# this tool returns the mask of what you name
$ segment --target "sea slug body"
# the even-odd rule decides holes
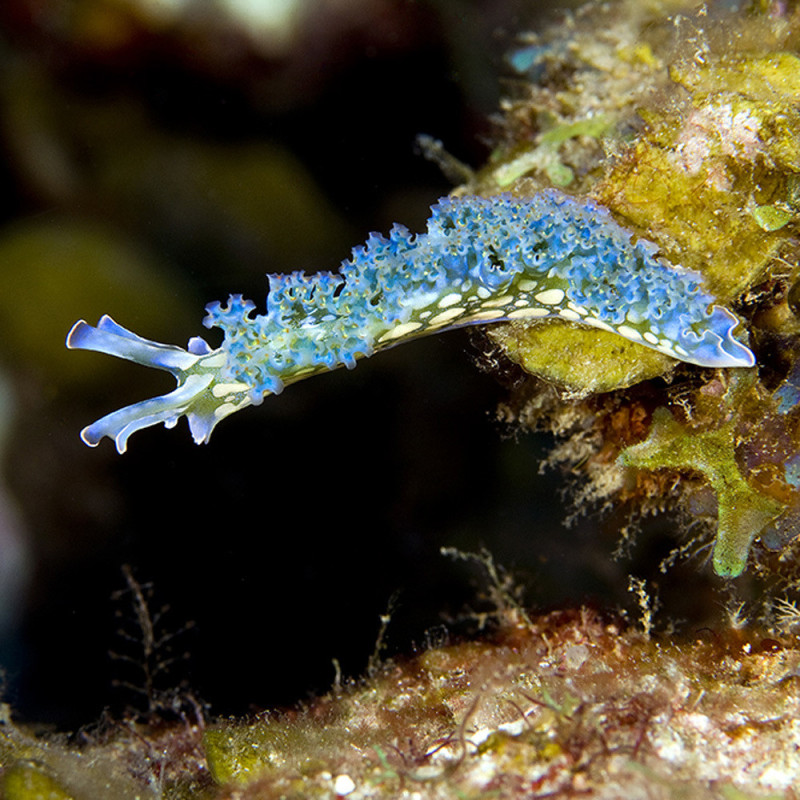
[[[201,338],[192,339],[187,350],[142,339],[105,316],[96,327],[79,320],[68,334],[67,347],[104,352],[171,372],[179,383],[174,392],[114,411],[81,431],[84,442],[95,446],[105,435],[113,439],[122,453],[132,432],[162,421],[169,427],[186,414],[195,442],[206,442],[217,422],[240,408],[261,402],[266,395],[281,392],[286,384],[341,366],[353,369],[357,359],[418,336],[462,326],[503,321],[556,317],[605,329],[687,362],[710,367],[748,367],[754,365],[753,353],[732,335],[740,320],[703,289],[701,275],[659,259],[657,246],[619,225],[606,209],[585,198],[576,198],[551,189],[533,196],[521,199],[508,194],[486,197],[443,198],[433,207],[426,232],[415,235],[397,224],[386,237],[373,233],[335,273],[270,275],[266,314],[258,315],[252,302],[233,294],[226,305],[210,303],[204,325],[224,331],[222,347],[212,351]]]

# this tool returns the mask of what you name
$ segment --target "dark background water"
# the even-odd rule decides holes
[[[0,429],[4,471],[0,502],[2,633],[7,697],[20,717],[72,728],[137,699],[114,684],[142,678],[110,653],[139,658],[139,644],[118,635],[122,628],[137,638],[135,608],[121,569],[126,563],[151,596],[153,612],[170,605],[159,622],[178,661],[158,678],[161,689],[184,683],[220,714],[285,704],[331,685],[336,658],[345,676],[363,673],[388,602],[398,595],[387,638],[389,652],[408,651],[442,635],[446,619],[479,602],[474,573],[440,555],[440,547],[489,548],[498,561],[518,569],[539,605],[600,598],[611,605],[625,595],[626,567],[609,559],[615,538],[600,535],[596,519],[568,532],[559,525],[568,508],[555,479],[538,474],[544,440],[531,435],[511,439],[492,415],[507,389],[475,366],[486,343],[463,331],[419,341],[346,370],[308,380],[221,424],[208,446],[195,447],[182,420],[176,430],[151,429],[132,437],[127,455],[117,456],[108,440],[92,451],[78,440],[79,429],[106,412],[171,388],[166,377],[98,355],[66,352],[62,342],[72,322],[106,313],[143,336],[178,344],[203,331],[203,304],[239,291],[263,305],[267,271],[332,269],[373,230],[386,232],[394,221],[422,230],[430,204],[452,187],[414,144],[418,133],[433,135],[468,165],[479,166],[490,156],[499,98],[513,86],[502,56],[551,4],[513,0],[311,2],[294,30],[272,35],[210,3],[121,3],[102,0],[44,3],[10,0],[0,7],[0,72],[3,194],[0,209]]]

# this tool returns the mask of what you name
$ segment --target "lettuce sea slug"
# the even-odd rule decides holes
[[[426,233],[415,235],[397,224],[387,238],[373,233],[335,273],[270,275],[266,314],[254,314],[255,304],[233,294],[226,305],[210,303],[203,325],[224,331],[222,347],[212,350],[202,338],[194,337],[186,349],[142,339],[104,315],[95,328],[81,319],[67,336],[67,347],[106,353],[171,372],[179,384],[173,392],[122,408],[99,419],[81,432],[83,441],[95,447],[105,435],[124,453],[131,433],[160,422],[171,428],[185,414],[196,443],[207,442],[216,424],[232,413],[282,391],[287,384],[342,365],[352,369],[358,359],[416,337],[461,326],[512,320],[558,317],[612,332],[683,361],[707,367],[751,367],[754,354],[732,335],[740,320],[703,289],[701,275],[659,259],[657,245],[635,237],[593,201],[547,190],[526,199],[513,196],[442,198],[432,209]]]

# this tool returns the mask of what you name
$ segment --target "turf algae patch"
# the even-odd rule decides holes
[[[52,775],[48,774],[46,768],[34,762],[17,762],[5,772],[3,780],[3,789],[5,800],[76,800],[75,796],[64,789]]]
[[[218,723],[205,736],[215,776],[222,781],[218,798],[245,800],[276,798],[391,797],[411,800],[588,795],[599,798],[684,796],[706,800],[784,796],[798,770],[795,721],[800,701],[794,688],[800,657],[794,639],[765,639],[753,630],[746,635],[715,630],[712,636],[682,639],[644,633],[582,608],[532,617],[528,625],[504,627],[488,638],[432,648],[412,658],[385,665],[363,683],[341,688],[290,713],[265,715],[244,723]]]
[[[796,214],[791,188],[800,164],[800,115],[798,111],[800,60],[791,53],[749,56],[730,54],[709,57],[704,64],[681,61],[670,68],[669,77],[690,96],[681,103],[677,98],[665,109],[651,108],[643,112],[648,124],[642,135],[594,189],[612,209],[661,242],[667,253],[704,274],[708,288],[724,301],[733,300],[767,273],[774,258],[790,231],[771,236]],[[775,208],[766,227],[753,210],[766,206]],[[774,219],[780,210],[783,224],[776,225]]]
[[[668,356],[601,330],[593,331],[590,335],[582,328],[558,321],[549,321],[540,323],[497,326],[489,331],[489,338],[503,349],[506,355],[529,372],[563,387],[574,398],[628,387],[647,379],[663,375],[672,369],[675,362]]]
[[[666,18],[639,12],[626,23],[609,24],[607,49],[591,38],[589,20],[603,24],[603,12],[587,12],[565,51],[542,35],[539,84],[507,105],[508,159],[499,151],[495,155],[496,166],[483,172],[480,185],[491,191],[493,174],[499,186],[508,187],[508,168],[522,168],[512,137],[527,136],[539,141],[541,146],[575,139],[556,135],[560,130],[581,131],[581,120],[599,118],[603,123],[592,128],[592,139],[582,138],[582,179],[572,182],[576,190],[589,192],[645,237],[656,242],[671,261],[698,270],[720,302],[733,302],[769,273],[786,242],[795,234],[790,222],[797,218],[796,174],[800,169],[800,114],[798,110],[800,61],[795,54],[781,51],[781,34],[767,31],[764,16],[721,15],[717,22],[730,30],[727,40],[704,32],[700,25],[714,26],[713,19],[674,17],[676,29],[682,18],[686,40],[671,30],[672,49],[664,46]],[[496,331],[490,335],[522,366],[579,394],[628,387],[632,381],[648,378],[659,368],[643,347],[621,347],[595,361],[597,332],[584,331],[573,338],[584,343],[586,369],[576,365],[574,357],[580,346],[564,347],[562,326],[545,323],[537,331],[532,324],[514,323],[515,332]],[[533,160],[529,171],[509,188],[524,194],[548,181],[547,171]],[[758,28],[760,40],[777,48],[777,53],[737,53],[737,47],[750,46],[749,26]],[[575,86],[563,88],[556,65],[582,77]],[[773,26],[784,30],[783,39],[792,39],[785,19]],[[650,58],[630,58],[644,46]],[[631,97],[630,106],[619,103],[619,96]],[[669,373],[670,362],[664,362],[659,374]],[[592,95],[580,94],[592,80]],[[701,60],[690,56],[696,50],[704,53]],[[592,64],[592,75],[583,77],[588,64]]]
[[[622,621],[582,608],[531,616],[521,625],[516,614],[497,613],[498,628],[484,637],[432,647],[412,657],[377,665],[369,678],[341,686],[292,710],[260,714],[248,720],[218,720],[201,737],[214,782],[197,781],[198,761],[185,759],[202,732],[184,721],[116,724],[96,740],[86,731],[82,743],[22,733],[8,721],[2,723],[0,784],[5,800],[272,800],[276,798],[394,798],[410,800],[592,796],[600,799],[686,797],[702,800],[787,797],[800,769],[798,738],[800,653],[796,637],[720,628],[685,637],[638,629]],[[192,775],[195,783],[180,785],[174,777]]]
[[[112,721],[108,719],[73,736],[36,734],[15,723],[6,705],[0,705],[0,797],[4,800],[161,800],[208,800],[210,780],[200,739],[202,724],[196,720],[167,721],[154,718],[147,724],[131,718]]]
[[[737,577],[744,571],[752,541],[782,510],[781,504],[751,488],[743,477],[736,463],[734,425],[729,422],[717,429],[698,432],[680,423],[665,408],[658,408],[654,414],[650,431],[646,440],[623,451],[619,461],[626,466],[649,469],[670,469],[700,472],[715,491],[718,505],[718,525],[713,554],[713,564],[716,574],[727,577]]]

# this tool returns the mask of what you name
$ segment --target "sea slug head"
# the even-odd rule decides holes
[[[96,446],[104,436],[112,439],[120,453],[125,453],[129,436],[139,430],[161,423],[169,428],[173,427],[181,416],[186,416],[195,443],[207,442],[216,424],[228,415],[253,403],[250,386],[225,378],[227,355],[221,349],[211,350],[204,340],[196,337],[191,340],[187,349],[151,341],[138,336],[115,322],[109,316],[103,316],[95,328],[82,320],[78,321],[69,332],[66,343],[68,348],[101,352],[170,372],[179,384],[172,392],[130,405],[106,415],[81,431],[81,438],[87,445]]]

